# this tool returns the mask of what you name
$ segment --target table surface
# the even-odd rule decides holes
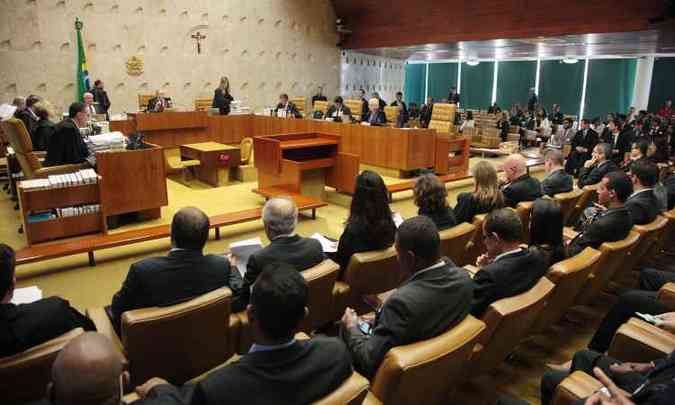
[[[227,145],[215,142],[201,142],[203,143],[198,143],[182,145],[180,146],[187,148],[196,150],[201,152],[224,151],[235,150],[239,150],[239,147]]]

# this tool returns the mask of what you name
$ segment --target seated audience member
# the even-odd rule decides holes
[[[308,269],[322,262],[325,258],[320,242],[314,239],[302,237],[295,232],[298,218],[298,210],[293,200],[286,198],[271,198],[266,203],[263,209],[262,216],[265,232],[271,244],[252,254],[249,258],[241,292],[240,300],[233,301],[232,307],[234,313],[243,310],[249,301],[250,289],[266,265],[277,263],[286,263],[291,265],[299,271]]]
[[[632,130],[626,126],[624,126],[622,121],[616,119],[608,122],[608,127],[611,135],[613,151],[612,159],[618,166],[625,162],[629,161],[631,147],[633,140]]]
[[[344,230],[339,240],[336,256],[336,261],[344,272],[353,254],[361,252],[384,249],[393,245],[395,238],[396,228],[389,205],[387,189],[381,177],[373,171],[365,170],[356,178],[355,190],[351,203],[349,216]]]
[[[672,174],[666,178],[663,182],[665,188],[667,193],[667,204],[668,210],[675,208],[675,174]]]
[[[457,198],[457,204],[454,210],[457,223],[461,223],[465,222],[470,223],[473,221],[475,215],[487,213],[495,209],[504,207],[504,197],[500,189],[496,169],[490,162],[484,160],[477,163],[471,170],[471,174],[474,178],[475,186],[474,192],[464,192],[459,194]]]
[[[633,185],[633,192],[628,198],[624,204],[629,211],[634,225],[644,225],[654,221],[659,213],[659,204],[653,191],[653,189],[658,180],[658,167],[653,163],[646,159],[642,159],[633,162],[630,168],[629,176]]]
[[[113,296],[110,314],[114,325],[119,332],[122,314],[127,311],[140,308],[171,305],[196,297],[222,287],[228,287],[232,290],[233,300],[238,294],[242,283],[238,270],[232,269],[227,258],[218,255],[204,254],[203,249],[209,236],[209,218],[199,209],[192,207],[181,208],[174,216],[171,225],[171,240],[172,248],[167,256],[147,258],[132,264],[120,290]]]
[[[487,252],[478,257],[476,265],[480,268],[473,278],[474,290],[471,313],[479,318],[492,303],[501,299],[520,294],[532,288],[546,272],[548,268],[543,255],[536,249],[521,248],[523,230],[522,223],[517,213],[513,209],[503,208],[489,213],[483,224],[483,237]]]
[[[351,353],[357,371],[370,379],[374,377],[387,352],[394,347],[413,343],[434,337],[445,332],[451,327],[464,319],[469,311],[473,290],[470,280],[466,272],[440,257],[440,241],[437,228],[428,217],[418,216],[403,222],[398,229],[395,246],[402,275],[408,279],[384,302],[373,323],[369,333],[364,333],[358,324],[366,321],[359,318],[351,308],[347,308],[342,319],[341,335]]]
[[[19,109],[17,106],[14,116],[19,119],[23,122],[31,138],[36,130],[39,119],[34,110],[34,105],[41,101],[40,97],[33,95],[29,95],[25,100],[25,104],[23,108]]]
[[[87,126],[88,117],[83,103],[76,102],[70,105],[69,110],[69,117],[57,124],[53,133],[49,140],[45,164],[48,166],[54,166],[68,164],[77,164],[84,163],[86,159],[89,155],[89,151],[84,141],[79,129]]]
[[[506,176],[507,182],[502,188],[502,192],[504,196],[506,206],[515,207],[519,202],[528,201],[533,201],[542,196],[542,188],[540,182],[536,179],[527,174],[526,162],[523,156],[518,154],[511,154],[503,163],[502,168]]]
[[[50,140],[55,131],[55,124],[49,119],[54,116],[52,107],[47,101],[42,101],[37,103],[32,107],[39,120],[31,138],[33,145],[33,150],[38,151],[47,151]]]
[[[618,241],[626,238],[632,227],[633,223],[630,213],[625,204],[626,200],[631,194],[633,190],[631,181],[626,174],[620,171],[614,171],[604,176],[597,190],[598,200],[597,210],[594,215],[586,220],[582,225],[582,230],[568,245],[568,256],[574,256],[587,247],[598,248],[602,243]]]
[[[170,98],[166,96],[164,90],[157,90],[153,98],[149,99],[147,109],[148,112],[162,112],[166,109],[172,107],[172,103]]]
[[[475,120],[474,120],[472,111],[467,111],[465,120],[462,123],[460,127],[459,132],[464,132],[462,131],[466,128],[474,128],[475,126]]]
[[[70,306],[67,301],[58,297],[52,297],[41,299],[32,303],[16,305],[11,303],[16,285],[15,264],[15,253],[12,248],[0,243],[0,357],[10,356],[21,352],[80,327],[86,330],[96,330],[93,322]]]
[[[602,143],[594,147],[591,159],[587,160],[579,172],[578,186],[581,188],[588,185],[593,185],[599,183],[606,174],[620,169],[610,158],[612,153],[612,148],[610,144]]]
[[[280,111],[285,111],[286,116],[291,116],[297,118],[302,118],[302,115],[297,108],[295,104],[290,101],[287,94],[284,93],[279,96],[279,102],[276,107],[274,111],[277,116],[281,116]]]
[[[629,165],[638,160],[644,159],[648,157],[650,142],[646,139],[640,139],[632,143],[630,154],[630,160]]]
[[[561,111],[561,108],[559,104],[553,104],[551,111],[550,118],[552,124],[557,125],[562,125],[564,117],[564,116]]]
[[[541,183],[543,194],[552,197],[557,194],[572,191],[574,178],[566,172],[563,167],[564,158],[560,150],[548,150],[545,156],[544,165],[547,176]]]
[[[665,102],[663,106],[658,112],[657,115],[666,119],[670,119],[673,115],[674,111],[672,107],[672,98],[668,98]]]
[[[430,217],[439,230],[443,230],[455,226],[457,223],[454,213],[447,201],[447,191],[445,185],[433,174],[430,173],[421,175],[417,179],[413,191],[415,205],[419,207],[418,214]]]
[[[88,115],[89,120],[91,120],[97,113],[96,107],[94,104],[94,98],[93,94],[89,92],[85,92],[83,95],[83,102],[85,105],[85,109]]]
[[[383,110],[380,109],[379,103],[379,99],[375,98],[371,98],[368,103],[369,109],[368,113],[363,117],[361,121],[367,123],[372,126],[381,126],[386,124],[386,118]]]
[[[337,121],[344,121],[351,122],[351,111],[348,107],[344,105],[342,96],[337,96],[334,100],[334,104],[329,107],[326,114],[326,118],[332,118]]]
[[[565,248],[563,242],[563,213],[557,201],[545,198],[540,198],[534,201],[531,213],[529,232],[529,237],[530,247],[536,247],[541,251],[545,258],[546,263],[548,267],[565,259],[566,255]]]
[[[588,119],[582,119],[581,121],[580,128],[571,140],[571,152],[567,159],[565,166],[567,173],[575,175],[585,162],[591,158],[592,150],[599,142],[599,135],[594,130],[590,128],[590,123]]]
[[[303,277],[297,270],[286,264],[273,264],[260,274],[251,294],[251,301],[246,310],[255,343],[247,354],[219,369],[210,373],[207,377],[195,384],[187,384],[178,389],[160,378],[153,378],[135,390],[149,403],[168,404],[213,405],[242,403],[253,404],[311,404],[335,390],[352,375],[351,359],[343,343],[335,338],[316,337],[310,340],[296,340],[293,335],[307,313],[308,287]]]

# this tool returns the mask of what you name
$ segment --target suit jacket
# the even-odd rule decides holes
[[[644,225],[654,221],[659,213],[659,203],[653,191],[651,190],[640,191],[635,193],[628,198],[625,203],[626,208],[629,210],[634,225]]]
[[[339,114],[337,114],[338,110],[337,106],[333,104],[328,109],[325,117],[338,118]],[[341,109],[342,113],[343,116],[347,116],[351,119],[351,110],[346,105],[342,105]],[[333,116],[335,113],[335,117]]]
[[[633,139],[633,131],[629,128],[624,128],[614,140],[613,144],[613,148],[616,152],[614,153],[613,160],[617,163],[623,162],[625,154],[630,152],[631,150]]]
[[[220,115],[228,115],[230,112],[230,104],[234,99],[229,93],[225,93],[222,89],[218,88],[214,91],[214,95],[212,103],[212,108],[218,108]]]
[[[379,101],[379,107],[380,111],[384,111],[384,109],[387,105],[386,101],[380,98]]]
[[[560,169],[551,173],[541,182],[542,190],[543,194],[553,197],[555,194],[567,192],[572,191],[573,187],[573,177],[566,173],[564,169]]]
[[[159,306],[168,306],[182,302],[222,287],[228,287],[232,290],[233,300],[237,298],[242,282],[238,271],[231,269],[229,262],[225,257],[213,255],[205,255],[200,251],[173,249],[167,256],[146,258],[136,263],[132,264],[120,290],[113,296],[111,310],[113,324],[119,330],[122,314],[127,311],[140,308]]]
[[[371,111],[367,111],[369,112],[363,117],[362,118],[362,122],[369,122],[371,125],[376,126],[381,126],[385,124],[386,124],[386,117],[383,111],[379,110],[376,117],[375,117],[373,122],[371,122]]]
[[[502,189],[503,195],[504,193],[505,204],[510,207],[515,207],[519,202],[526,201],[533,201],[542,196],[542,188],[539,180],[526,174],[516,179],[507,185]]]
[[[366,335],[358,327],[342,328],[341,334],[349,349],[357,371],[369,379],[373,377],[388,351],[393,347],[410,344],[437,336],[445,332],[452,326],[462,321],[468,314],[473,294],[472,284],[466,272],[448,260],[437,267],[426,269],[415,274],[402,284],[384,303],[375,320],[371,334]]]
[[[97,330],[92,321],[70,306],[67,300],[57,297],[49,297],[27,304],[16,305],[12,304],[0,304],[0,357],[13,355],[57,337],[73,329],[80,327],[89,331]]]
[[[424,104],[420,112],[420,122],[422,127],[427,128],[428,124],[431,119],[433,111],[433,104]]]
[[[233,312],[237,312],[243,310],[249,302],[251,288],[259,275],[267,265],[279,263],[284,263],[289,264],[299,271],[302,271],[312,267],[322,262],[325,258],[321,245],[317,240],[309,238],[302,237],[296,234],[288,237],[279,237],[271,241],[269,245],[251,255],[248,262],[239,299],[233,303]]]
[[[409,117],[408,112],[408,110],[405,102],[401,101],[401,104],[402,108],[400,113],[399,120],[402,124],[408,122]],[[398,106],[398,101],[395,101],[390,104],[390,106]]]
[[[98,88],[94,88],[91,92],[94,96],[94,100],[97,104],[95,106],[97,113],[102,114],[107,114],[111,104],[106,91],[103,89]]]
[[[450,92],[448,96],[448,103],[453,104],[459,104],[460,100],[460,96],[459,93],[455,93],[454,95]]]
[[[151,112],[155,111],[156,104],[160,101],[158,97],[153,97],[148,101],[148,105],[147,110]],[[171,98],[167,97],[164,98],[165,104],[165,108],[170,108],[171,104]]]
[[[619,167],[612,161],[606,161],[599,164],[594,165],[590,167],[580,167],[579,173],[578,186],[581,188],[585,186],[599,183],[605,175],[611,172],[619,170]]]
[[[604,242],[612,242],[621,240],[626,238],[633,226],[633,222],[629,210],[625,207],[611,209],[600,213],[584,225],[581,232],[572,240],[568,246],[568,257],[574,256],[587,247],[592,247],[596,249]]]
[[[393,245],[395,239],[396,227],[392,219],[388,232],[383,234],[375,235],[368,233],[366,228],[358,224],[348,223],[339,239],[338,248],[335,257],[336,262],[340,265],[342,271],[344,272],[353,254],[368,251],[384,249]]]
[[[253,405],[282,404],[310,404],[334,391],[351,376],[352,370],[350,356],[343,343],[334,338],[319,338],[309,340],[297,341],[288,347],[269,351],[249,352],[236,361],[209,374],[207,378],[194,385],[185,385],[182,389],[169,385],[156,386],[142,404],[171,404],[214,405],[244,403]]]
[[[445,209],[433,212],[428,211],[420,209],[418,211],[418,215],[422,215],[426,216],[432,220],[438,229],[439,231],[453,227],[458,223],[453,210],[450,206]]]
[[[521,249],[520,251],[509,254],[499,258],[495,261],[479,270],[473,278],[474,290],[471,313],[479,318],[493,302],[520,294],[532,288],[548,270],[547,264],[542,254],[537,249]]]
[[[289,101],[286,106],[285,108],[288,114],[289,114],[296,118],[302,118],[302,115],[297,108],[295,104]],[[279,110],[284,110],[284,105],[280,103],[278,103],[275,109],[275,113],[278,113]]]
[[[597,133],[593,130],[588,128],[585,137],[583,130],[579,130],[572,139],[571,143],[572,151],[576,151],[576,147],[582,147],[587,149],[588,152],[583,153],[589,157],[590,157],[592,150],[597,144],[599,141],[599,137]]]
[[[89,155],[89,151],[79,131],[79,129],[73,120],[68,118],[56,125],[53,135],[50,137],[46,157],[46,164],[49,166],[68,164],[76,164],[83,163]]]
[[[361,114],[361,118],[365,117],[368,113],[369,109],[368,100],[367,101],[364,97],[360,100],[362,101]]]
[[[37,124],[35,131],[31,134],[31,138],[33,145],[33,150],[38,151],[48,151],[49,142],[56,129],[55,124],[47,119],[41,119]]]
[[[665,180],[664,180],[663,184],[665,187],[667,192],[668,208],[669,210],[675,208],[675,175],[672,175]]]
[[[30,136],[32,136],[37,126],[39,118],[27,108],[26,108],[22,110],[17,110],[14,115],[16,119],[17,118],[21,120],[24,124]]]
[[[501,206],[487,205],[482,203],[474,197],[473,193],[469,192],[463,192],[458,195],[457,200],[457,205],[455,206],[454,211],[457,223],[464,223],[462,222],[472,223],[475,215],[491,212],[493,209],[502,208]]]

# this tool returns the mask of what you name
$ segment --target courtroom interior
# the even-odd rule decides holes
[[[136,405],[276,404],[663,405],[675,403],[675,0],[472,1],[278,0],[2,0],[0,14],[0,404]]]

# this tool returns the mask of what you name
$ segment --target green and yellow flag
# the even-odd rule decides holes
[[[84,45],[81,32],[84,24],[76,17],[75,25],[77,36],[78,59],[77,66],[77,100],[83,101],[83,94],[91,89],[90,82],[85,53]]]

